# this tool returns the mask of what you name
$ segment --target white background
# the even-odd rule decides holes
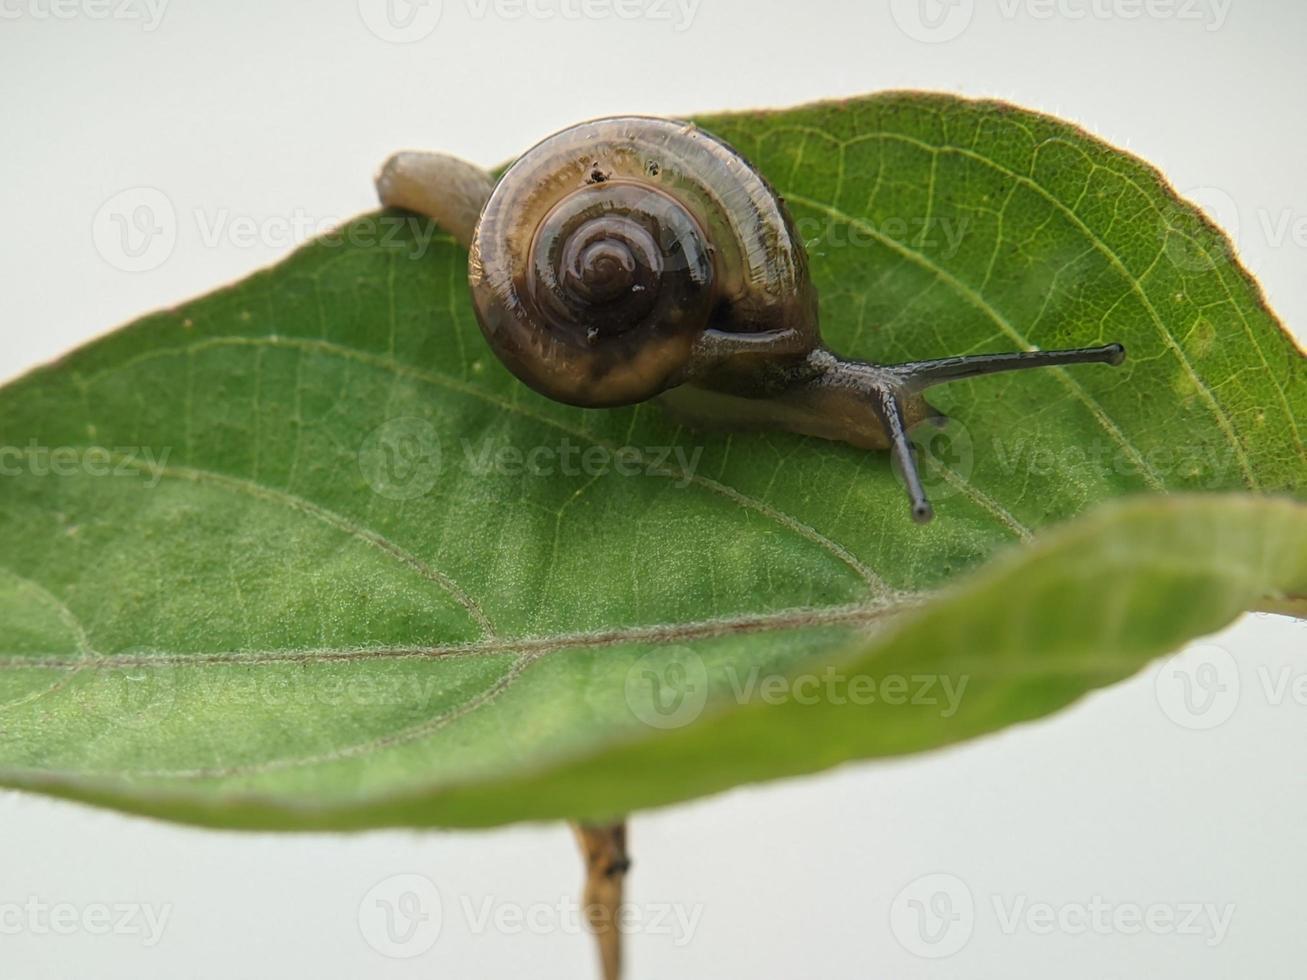
[[[394,148],[431,146],[492,165],[580,118],[622,112],[667,114],[771,106],[907,86],[1000,97],[1067,117],[1156,163],[1231,230],[1274,306],[1301,337],[1307,318],[1307,144],[1302,119],[1307,8],[1280,0],[1045,0],[784,3],[728,0],[533,0],[520,16],[503,0],[446,0],[417,8],[409,43],[386,42],[385,1],[167,0],[157,23],[143,0],[0,0],[0,216],[0,376],[12,377],[136,315],[207,291],[287,253],[286,224],[316,227],[373,207],[371,172]],[[1307,708],[1276,688],[1306,670],[1307,625],[1252,616],[1216,639],[1238,666],[1207,646],[1189,654],[1181,670],[1212,662],[1225,674],[1217,727],[1196,731],[1167,717],[1150,672],[1051,719],[945,752],[736,792],[633,819],[631,899],[651,914],[668,902],[700,916],[691,935],[638,934],[630,939],[631,977],[1300,977],[1307,951],[1301,901],[1307,872]],[[148,948],[139,934],[42,933],[38,924],[0,931],[0,974],[6,977],[588,977],[592,969],[589,941],[563,927],[480,930],[464,908],[556,906],[574,896],[580,875],[568,829],[549,825],[478,834],[379,833],[355,836],[245,836],[188,830],[10,793],[0,795],[0,903],[170,905],[162,940]],[[428,952],[409,960],[382,957],[359,928],[359,906],[373,885],[401,872],[429,876],[439,893],[444,927]],[[148,271],[126,274],[96,251],[95,215],[122,190],[158,188],[176,211],[176,246]],[[1185,902],[1235,906],[1228,933],[1066,929],[1004,919],[1019,904],[1085,907],[1098,898],[1114,909],[1184,913]],[[956,912],[947,960],[918,957],[905,903],[941,883]]]

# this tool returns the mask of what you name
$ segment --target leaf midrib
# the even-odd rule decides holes
[[[902,593],[879,601],[822,607],[797,607],[756,614],[669,623],[644,624],[599,630],[511,637],[498,636],[470,642],[404,647],[363,647],[308,650],[249,650],[184,654],[139,652],[120,654],[0,654],[0,670],[101,668],[124,669],[147,667],[251,666],[286,664],[388,660],[432,660],[509,653],[527,653],[535,657],[567,649],[599,649],[635,643],[665,644],[763,632],[781,632],[832,626],[866,627],[927,602],[928,595]]]

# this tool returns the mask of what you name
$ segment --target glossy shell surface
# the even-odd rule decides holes
[[[646,117],[618,117],[581,124],[550,137],[525,154],[499,181],[483,212],[470,251],[470,281],[479,323],[490,345],[511,371],[537,391],[562,402],[595,407],[637,403],[694,377],[696,346],[703,332],[755,333],[786,328],[804,330],[817,345],[816,299],[809,281],[805,253],[782,202],[762,177],[733,148],[690,124]]]

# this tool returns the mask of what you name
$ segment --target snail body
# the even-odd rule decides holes
[[[390,158],[376,181],[381,201],[427,214],[469,249],[469,283],[480,329],[502,363],[528,386],[556,401],[591,408],[617,407],[657,398],[688,422],[772,427],[895,453],[902,465],[915,520],[928,521],[933,513],[922,489],[906,430],[925,419],[941,417],[924,401],[923,389],[947,380],[1022,368],[1083,362],[1122,363],[1121,346],[984,355],[888,365],[845,359],[826,349],[820,336],[817,295],[809,276],[806,252],[781,197],[736,150],[690,124],[648,117],[619,117],[584,123],[549,137],[522,156],[498,181],[468,163],[437,154],[402,153]]]

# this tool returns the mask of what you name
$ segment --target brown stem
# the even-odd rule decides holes
[[[607,825],[572,825],[586,864],[586,877],[583,898],[585,915],[598,944],[603,980],[619,980],[621,973],[622,938],[619,917],[622,902],[624,877],[631,864],[626,849],[626,826],[624,822]]]

